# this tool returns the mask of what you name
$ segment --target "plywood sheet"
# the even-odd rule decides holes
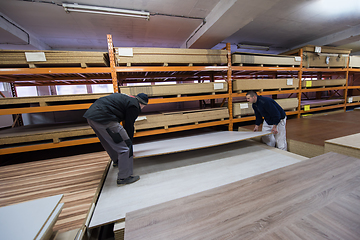
[[[345,86],[346,84],[346,79],[328,79],[326,80],[303,80],[301,84],[303,88],[320,87],[340,86]]]
[[[298,58],[293,56],[287,56],[264,54],[263,55],[259,54],[254,54],[240,53],[236,52],[232,54],[232,64],[246,64],[267,65],[276,65],[299,66],[300,64],[301,59]]]
[[[356,133],[358,134],[354,134],[346,136],[328,140],[325,141],[325,152],[335,152],[355,157],[360,158],[360,133]]]
[[[288,89],[297,89],[299,86],[299,80],[295,78],[291,78],[289,79],[234,79],[233,84],[233,90],[236,91],[243,92],[241,91],[254,90],[258,90],[262,91],[266,90],[270,90],[277,89],[275,90]]]
[[[320,156],[229,184],[196,194],[164,203],[131,212],[126,215],[125,234],[125,240],[142,239],[264,239],[277,239],[281,240],[296,239],[358,239],[360,232],[359,210],[360,204],[360,190],[359,186],[360,168],[360,159],[353,158],[335,153],[329,153]]]
[[[38,236],[60,202],[64,195],[56,195],[54,196],[48,197],[21,203],[7,206],[0,208],[0,228],[1,236],[5,239],[24,239],[22,240],[30,239],[34,239]]]
[[[232,143],[270,134],[270,132],[246,132],[226,131],[221,132],[215,132],[191,136],[148,142],[134,145],[134,153],[136,158],[146,157],[167,154],[193,150],[197,149],[206,148]]]
[[[281,150],[275,151],[263,144],[257,143],[253,141],[244,141],[220,146],[168,155],[163,155],[138,159],[135,159],[134,174],[140,176],[140,180],[133,184],[120,187],[117,187],[116,181],[118,169],[112,168],[109,171],[90,223],[90,228],[113,222],[117,222],[125,218],[126,213],[200,192],[243,179],[300,161],[298,156]],[[172,141],[172,145],[181,145],[180,142]],[[157,149],[163,145],[159,143]]]

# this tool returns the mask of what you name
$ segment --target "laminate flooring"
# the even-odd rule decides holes
[[[283,240],[294,239],[349,239],[358,240],[360,235],[360,159],[334,153],[329,153],[271,171],[192,195],[127,213],[125,224],[125,240],[176,239],[271,239]]]
[[[118,221],[124,220],[126,213],[139,209],[162,203],[224,185],[262,173],[286,166],[298,162],[304,158],[294,154],[274,148],[270,148],[263,144],[258,143],[254,141],[248,140],[209,148],[164,155],[141,158],[134,161],[134,175],[140,175],[141,179],[137,182],[130,185],[118,187],[116,183],[118,169],[110,168],[101,193],[94,211],[89,227],[92,228]]]

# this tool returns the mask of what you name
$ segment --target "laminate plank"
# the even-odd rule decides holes
[[[294,234],[302,239],[330,239],[326,235],[338,237],[342,239],[354,239],[359,236],[360,223],[354,220],[355,214],[348,214],[338,202],[342,202],[344,197],[356,195],[360,181],[360,159],[334,153],[328,153],[319,156],[268,172],[235,182],[175,200],[134,211],[126,213],[125,239],[280,239],[289,239],[281,236],[285,234]],[[304,221],[307,216],[316,216],[322,225],[328,228],[320,231],[318,226]],[[351,221],[353,226],[348,226]],[[358,203],[359,199],[354,201]]]
[[[126,214],[131,211],[143,208],[204,191],[210,189],[243,179],[300,161],[295,155],[282,151],[272,151],[273,148],[263,147],[263,145],[252,141],[245,141],[204,149],[199,149],[195,151],[189,151],[175,154],[155,156],[141,159],[136,159],[135,163],[141,161],[149,163],[144,167],[134,167],[134,174],[141,174],[141,180],[128,186],[117,187],[116,183],[117,173],[117,169],[110,168],[92,218],[89,227],[92,228],[124,219]],[[177,141],[173,144],[180,144]],[[171,162],[171,167],[167,166]]]

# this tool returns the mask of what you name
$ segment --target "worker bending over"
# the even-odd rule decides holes
[[[114,166],[118,166],[119,171],[117,181],[118,185],[130,184],[139,180],[140,176],[132,176],[133,172],[133,148],[132,144],[134,132],[134,125],[135,121],[142,109],[148,102],[148,96],[142,92],[135,97],[120,93],[114,93],[104,97],[102,97],[95,101],[85,113],[84,116],[96,134],[105,150],[106,150],[112,161]],[[124,127],[119,123],[124,121]]]
[[[263,119],[264,119],[262,129],[262,131],[270,131],[273,133],[262,137],[262,141],[268,145],[272,147],[276,147],[283,150],[287,150],[286,133],[286,115],[284,111],[278,103],[272,99],[267,97],[258,96],[256,92],[250,91],[246,93],[246,98],[248,102],[252,103],[252,106],[255,113],[256,119],[254,131],[258,131],[258,129]]]

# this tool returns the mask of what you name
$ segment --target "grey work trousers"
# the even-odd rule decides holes
[[[87,119],[88,123],[92,128],[96,134],[105,150],[106,150],[112,161],[118,163],[118,170],[119,168],[118,177],[119,179],[123,179],[128,177],[133,174],[133,163],[132,144],[125,129],[117,122],[111,122],[108,124],[104,125],[94,121]]]

